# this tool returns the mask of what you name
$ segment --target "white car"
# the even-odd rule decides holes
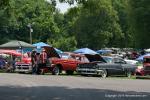
[[[138,62],[139,61],[134,60],[124,59],[127,63],[128,64],[136,65]]]

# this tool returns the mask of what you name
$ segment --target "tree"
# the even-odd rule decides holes
[[[52,39],[50,40],[49,38],[48,43],[53,45],[55,47],[60,49],[64,51],[72,51],[76,49],[77,41],[76,43],[75,37],[71,36],[73,37],[59,37],[59,39]]]
[[[33,32],[33,42],[40,41],[46,42],[49,37],[55,37],[53,36],[59,32],[59,30],[54,21],[54,17],[53,14],[55,11],[55,7],[51,4],[48,2],[44,0],[11,0],[9,4],[10,4],[10,13],[11,11],[9,18],[7,19],[8,21],[7,26],[4,33],[6,33],[7,38],[10,39],[16,39],[25,41],[29,42],[29,29],[27,26],[29,23],[32,24]]]
[[[123,35],[124,33],[124,38],[122,40],[122,47],[131,47],[132,45],[132,39],[133,37],[130,31],[129,30],[130,26],[129,28],[128,13],[128,1],[126,0],[112,0],[112,4],[113,8],[117,11],[117,13],[119,20],[119,24],[121,28]]]
[[[54,16],[55,22],[59,28],[60,29],[60,33],[56,35],[54,39],[50,39],[52,38],[48,39],[48,42],[54,46],[62,50],[67,51],[71,51],[75,49],[77,45],[77,44],[73,31],[74,33],[73,29],[73,25],[77,18],[78,13],[76,12],[78,12],[78,8],[74,7],[74,8],[69,9],[69,11],[63,15],[64,14],[62,14],[58,11],[56,11]]]
[[[149,48],[150,46],[149,42],[150,43],[149,35],[150,36],[150,12],[149,14],[150,10],[150,0],[129,0],[130,9],[129,10],[129,16],[130,20],[131,30],[134,34],[135,44],[134,42],[135,46],[135,47],[140,48]]]
[[[2,9],[8,6],[9,4],[9,0],[0,0],[0,9]]]
[[[111,0],[98,0],[100,1],[94,0],[90,0],[86,2],[81,9],[80,15],[78,20],[76,21],[74,31],[75,29],[76,37],[79,49],[81,47],[88,47],[94,49],[99,49],[103,47],[109,47],[113,46],[116,47],[121,46],[121,42],[120,41],[122,40],[123,36],[120,26],[118,22],[119,18],[118,20],[117,12],[113,9],[111,2]]]

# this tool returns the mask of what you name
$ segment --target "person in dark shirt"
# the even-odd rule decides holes
[[[31,53],[31,57],[32,67],[32,74],[36,74],[36,60],[37,62],[36,57],[36,51],[34,49]]]

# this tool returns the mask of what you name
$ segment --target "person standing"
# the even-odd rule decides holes
[[[16,61],[16,57],[14,55],[12,58],[12,71],[14,72],[16,68],[16,64],[15,66]]]
[[[36,51],[34,49],[31,53],[31,57],[32,67],[32,74],[36,74]]]
[[[36,74],[40,74],[40,53],[36,53]]]
[[[43,49],[41,55],[40,56],[40,60],[42,61],[40,61],[42,65],[42,67],[46,67],[47,55],[46,51],[44,50],[46,49]]]
[[[46,67],[47,59],[47,54],[45,49],[43,48],[41,53],[40,56],[40,60],[39,69],[41,74],[44,73],[44,68]]]

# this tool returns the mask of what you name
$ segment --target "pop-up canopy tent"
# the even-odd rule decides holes
[[[1,45],[0,44],[0,49],[17,49],[30,48],[34,48],[36,47],[28,43],[22,41],[14,40],[9,42],[8,42]]]
[[[103,54],[112,53],[114,51],[110,50],[99,50],[95,52],[98,52],[96,53]]]
[[[51,47],[51,46],[47,44],[42,42],[40,42],[32,44],[38,48],[36,49],[40,49],[44,46],[48,46]]]
[[[45,46],[49,47],[53,47],[51,45],[41,42],[37,42],[39,43],[32,44],[37,47],[37,51],[40,52],[41,52],[42,48],[43,47],[47,47]],[[57,51],[56,52],[60,54],[61,53],[62,53],[64,52],[56,48],[53,48]]]
[[[0,44],[0,49],[15,49],[13,50],[18,49],[20,49],[22,54],[22,59],[23,57],[23,49],[26,48],[34,48],[36,47],[28,43],[21,41],[16,40],[12,40],[12,41],[5,43],[1,45]]]
[[[88,48],[80,48],[82,49],[75,50],[74,53],[87,54],[93,54],[94,55],[95,54],[99,54],[93,50],[92,50]]]
[[[150,56],[150,53],[143,55],[137,58],[136,60],[139,61],[143,61],[143,58],[146,56]]]

